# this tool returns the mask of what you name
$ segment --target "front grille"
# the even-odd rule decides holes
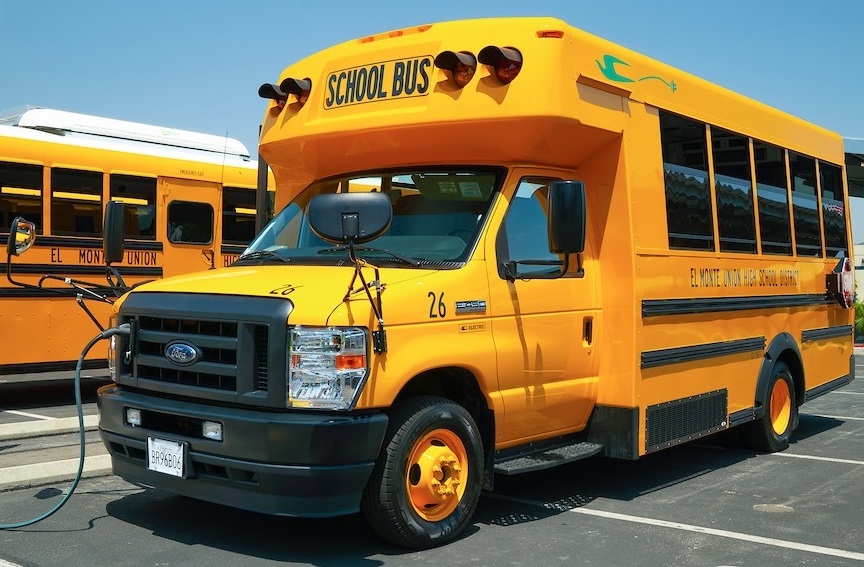
[[[132,325],[131,346],[122,341],[119,365],[121,370],[119,382],[160,391],[225,401],[284,406],[284,391],[271,392],[270,375],[284,375],[287,319],[291,306],[290,301],[265,298],[233,296],[210,296],[202,294],[161,294],[139,292],[130,294],[121,311],[122,320]],[[185,354],[185,359],[165,356],[169,348]],[[124,354],[131,351],[131,357]]]
[[[243,324],[235,322],[142,316],[138,318],[137,333],[137,378],[195,387],[232,391],[237,391],[238,361],[238,346],[244,342],[240,339],[241,332],[249,333],[253,340],[254,363],[257,389],[261,390],[262,381],[258,378],[262,372],[259,353],[267,352],[268,330],[265,325]],[[165,358],[167,346],[178,341],[188,345],[194,345],[200,353],[200,358],[187,368],[179,366]],[[266,378],[266,357],[263,365]],[[267,386],[266,379],[263,382],[263,391]]]

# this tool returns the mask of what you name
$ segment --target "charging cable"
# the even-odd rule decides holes
[[[0,530],[16,529],[34,524],[47,518],[59,510],[69,499],[79,483],[83,470],[85,454],[85,432],[80,384],[80,375],[84,359],[92,347],[101,340],[107,339],[115,335],[129,335],[131,328],[127,322],[117,327],[108,329],[91,339],[82,352],[77,362],[74,381],[75,400],[79,426],[79,461],[76,475],[70,487],[60,502],[47,512],[37,517],[22,522],[7,524],[0,524]]]

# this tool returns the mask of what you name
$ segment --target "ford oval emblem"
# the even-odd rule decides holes
[[[198,361],[201,357],[201,351],[194,346],[184,342],[176,341],[168,344],[165,350],[165,356],[169,361],[182,366],[190,365]]]

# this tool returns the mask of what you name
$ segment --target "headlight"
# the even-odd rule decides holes
[[[296,326],[292,329],[289,336],[289,359],[287,407],[300,407],[344,410],[353,407],[368,373],[367,351],[368,333],[367,329],[354,327],[342,328],[328,327],[324,328]]]

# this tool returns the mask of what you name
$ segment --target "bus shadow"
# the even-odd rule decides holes
[[[318,566],[357,565],[363,567],[382,565],[392,559],[410,560],[416,552],[391,545],[374,534],[359,514],[321,519],[274,517],[172,495],[158,490],[146,489],[109,502],[107,514],[121,521],[144,528],[159,537],[186,545],[198,545],[266,560],[295,562]],[[626,461],[595,457],[548,470],[513,476],[495,476],[495,492],[482,495],[471,526],[456,542],[443,548],[423,552],[423,557],[448,557],[471,544],[471,538],[489,526],[506,527],[538,521],[586,506],[598,499],[628,501],[696,479],[707,474],[765,456],[741,447],[734,435],[715,435],[698,444],[690,443],[653,454],[636,461]],[[841,422],[833,419],[802,415],[795,441],[800,441],[838,426]]]

